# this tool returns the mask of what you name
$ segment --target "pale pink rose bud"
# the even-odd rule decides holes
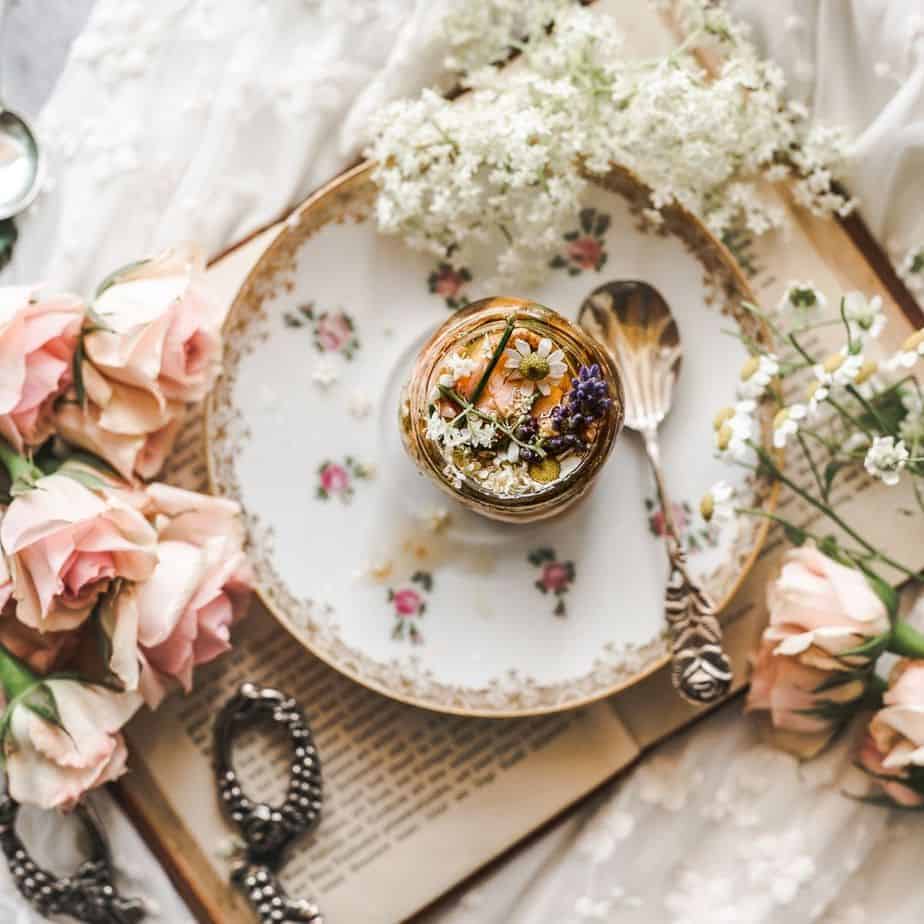
[[[747,706],[748,711],[766,711],[778,744],[805,757],[820,750],[857,708],[867,688],[868,677],[848,673],[871,664],[868,656],[844,654],[888,632],[891,624],[886,606],[861,572],[839,564],[812,547],[805,546],[788,551],[780,575],[768,588],[769,626],[764,630],[754,666]]]
[[[18,802],[37,805],[45,809],[71,810],[87,791],[118,778],[125,770],[127,751],[120,729],[140,706],[142,699],[137,693],[120,693],[74,680],[50,678],[43,683],[53,699],[61,727],[56,726],[23,705],[15,706],[7,734],[3,741],[9,792]]]
[[[70,383],[73,357],[84,313],[84,305],[76,296],[47,294],[37,287],[10,287],[0,287],[0,435],[19,453],[43,443],[52,432],[53,404]]]
[[[858,756],[862,766],[877,777],[877,783],[889,798],[905,806],[924,806],[924,660],[904,659],[897,663],[890,676],[889,687],[883,697],[883,706],[873,717]],[[894,777],[895,781],[878,779],[878,777]]]

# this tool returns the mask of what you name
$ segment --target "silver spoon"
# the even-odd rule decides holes
[[[665,609],[671,638],[672,684],[683,697],[694,704],[712,703],[727,693],[732,677],[729,660],[722,648],[722,635],[714,602],[686,568],[686,556],[674,518],[661,467],[657,430],[671,407],[673,388],[681,368],[682,350],[678,327],[664,298],[652,286],[640,281],[619,281],[602,285],[586,298],[577,317],[581,326],[611,351],[622,373],[625,392],[625,425],[641,434],[653,470],[665,526],[664,536],[671,571],[666,590]]]
[[[42,157],[35,133],[25,119],[8,109],[3,102],[2,74],[0,74],[0,220],[7,219],[25,210],[34,200],[40,189],[42,173]],[[7,5],[0,0],[0,36],[2,33]],[[0,62],[3,56],[0,51]]]

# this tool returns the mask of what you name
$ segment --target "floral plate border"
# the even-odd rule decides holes
[[[585,705],[630,687],[668,663],[666,634],[662,633],[642,645],[609,645],[585,675],[546,685],[514,669],[478,688],[445,684],[424,667],[417,656],[380,662],[342,641],[334,612],[326,604],[293,596],[273,565],[274,531],[243,504],[250,552],[256,572],[258,596],[269,611],[298,642],[334,669],[366,687],[403,702],[441,712],[474,717],[518,717],[550,713]],[[234,443],[249,433],[232,400],[239,359],[251,353],[268,338],[265,300],[290,288],[299,248],[328,223],[362,222],[370,216],[375,194],[371,163],[364,162],[335,178],[298,206],[251,270],[231,306],[225,326],[224,372],[205,406],[206,460],[211,491],[242,501],[242,494],[234,466]],[[628,171],[616,167],[599,185],[625,197],[644,232],[677,237],[701,265],[709,302],[731,316],[759,342],[768,342],[769,334],[756,318],[737,307],[741,301],[757,301],[730,251],[699,221],[679,205],[662,210],[664,220],[655,227],[644,218],[650,202],[646,188]],[[742,523],[730,558],[705,578],[723,609],[737,591],[753,565],[766,538],[769,522],[762,518]],[[772,511],[776,504],[777,488],[760,480],[754,482],[752,504]],[[773,410],[764,407],[761,417],[764,444],[768,445]]]

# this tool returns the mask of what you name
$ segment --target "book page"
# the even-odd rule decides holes
[[[611,707],[604,703],[570,712],[520,720],[489,720],[445,716],[395,702],[350,681],[310,654],[258,604],[236,629],[234,651],[198,671],[194,693],[169,700],[155,713],[143,712],[128,729],[134,755],[139,756],[162,796],[195,837],[215,874],[227,883],[227,861],[218,856],[220,844],[232,831],[221,816],[211,765],[212,729],[216,714],[244,680],[276,687],[295,697],[306,710],[320,753],[325,786],[324,809],[320,829],[296,843],[282,878],[293,895],[316,895],[329,921],[392,922],[406,918],[632,760],[639,751]],[[242,737],[235,763],[249,793],[262,800],[279,801],[287,783],[289,742],[255,734]]]

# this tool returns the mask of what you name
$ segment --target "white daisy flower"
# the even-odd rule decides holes
[[[920,358],[924,355],[924,329],[921,329],[908,337],[902,345],[898,353],[890,360],[889,365],[895,367],[912,368]]]
[[[814,367],[814,371],[818,381],[827,386],[846,386],[854,383],[864,366],[865,360],[862,353],[849,353],[846,348],[827,357],[824,362]]]
[[[823,293],[811,282],[797,282],[791,281],[784,292],[778,305],[778,312],[821,310],[826,306],[827,300]]]
[[[530,393],[534,388],[544,395],[550,394],[553,385],[557,384],[567,372],[567,366],[564,361],[564,352],[560,349],[553,349],[553,342],[548,338],[542,338],[534,352],[527,341],[519,338],[514,341],[514,346],[505,350],[505,368],[511,369],[511,380],[522,381],[521,389]]]
[[[735,489],[725,481],[719,481],[702,497],[700,504],[700,511],[704,520],[708,522],[714,521],[723,522],[732,519],[734,514]]]
[[[780,449],[785,448],[790,437],[794,436],[798,431],[800,423],[807,415],[807,410],[805,406],[800,404],[794,404],[780,410],[776,415],[773,422],[773,447]]]
[[[903,440],[896,442],[892,436],[875,438],[865,457],[864,464],[867,472],[890,486],[896,485],[900,479],[900,472],[906,467],[910,454]]]
[[[820,381],[811,382],[806,392],[807,400],[806,410],[808,419],[811,419],[817,416],[820,406],[828,397],[830,393],[830,389],[827,385]]]
[[[726,408],[719,412],[714,420],[715,446],[719,453],[728,455],[737,460],[746,458],[750,450],[748,443],[756,434],[756,423],[753,416],[756,410],[756,402],[752,400],[738,401],[735,406]]]
[[[739,396],[744,399],[755,399],[761,397],[774,377],[779,373],[779,362],[773,355],[754,355],[749,358],[742,368],[740,373]]]
[[[843,303],[843,313],[851,332],[851,336],[860,337],[867,335],[874,339],[878,337],[886,325],[886,318],[881,297],[877,295],[868,300],[862,292],[852,291],[844,296]]]

